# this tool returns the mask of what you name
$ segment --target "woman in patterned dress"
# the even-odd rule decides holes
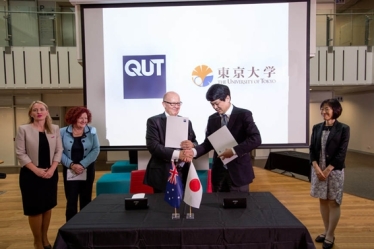
[[[315,240],[317,242],[323,243],[323,249],[328,249],[333,247],[335,238],[334,232],[340,217],[340,206],[342,201],[344,177],[345,160],[350,134],[350,127],[336,120],[342,114],[342,107],[338,100],[334,99],[327,99],[321,103],[320,108],[324,122],[314,125],[312,132],[310,148],[310,159],[312,168],[311,179],[311,197],[319,198],[320,204],[320,211],[325,229],[323,233],[317,236]]]

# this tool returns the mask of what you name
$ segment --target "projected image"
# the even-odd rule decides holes
[[[148,118],[163,112],[162,99],[164,92],[174,91],[179,94],[183,103],[179,114],[190,119],[199,142],[204,140],[208,117],[215,112],[204,96],[212,84],[225,84],[231,89],[231,104],[252,111],[254,119],[261,133],[263,144],[284,144],[305,142],[305,124],[300,124],[300,130],[293,131],[300,135],[297,141],[290,139],[290,116],[297,114],[291,112],[296,109],[300,118],[306,108],[305,91],[298,106],[290,108],[290,89],[292,85],[291,72],[294,64],[300,63],[290,59],[289,38],[290,40],[289,3],[275,3],[271,4],[237,4],[186,6],[120,7],[102,9],[103,59],[104,72],[103,93],[103,100],[105,104],[105,123],[94,125],[103,127],[101,136],[105,136],[104,141],[110,146],[145,146],[146,122]],[[306,44],[301,44],[299,48],[292,48],[303,65],[306,60]],[[303,78],[305,86],[299,90],[306,91],[306,67],[297,73],[299,84]],[[306,32],[305,27],[301,31],[305,37]],[[87,15],[91,9],[86,9]]]

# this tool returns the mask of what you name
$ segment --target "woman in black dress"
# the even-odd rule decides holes
[[[33,101],[29,108],[29,124],[19,126],[16,138],[16,151],[19,162],[21,166],[19,181],[21,191],[24,214],[29,217],[29,224],[34,237],[34,249],[46,249],[51,248],[47,234],[51,217],[51,209],[57,205],[57,189],[58,175],[57,166],[61,159],[63,149],[58,125],[52,125],[52,120],[49,114],[47,105],[40,101]]]

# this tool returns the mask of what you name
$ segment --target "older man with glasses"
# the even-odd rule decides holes
[[[146,142],[147,148],[152,155],[148,163],[144,179],[144,183],[152,187],[155,193],[161,193],[165,192],[166,186],[171,160],[177,161],[178,170],[181,176],[182,182],[185,185],[190,163],[193,156],[185,155],[181,149],[177,148],[169,148],[165,147],[166,121],[168,116],[177,116],[180,110],[182,103],[180,100],[180,96],[175,92],[168,92],[164,95],[162,104],[165,110],[165,112],[149,118],[147,121]],[[189,120],[188,136],[188,140],[184,141],[184,148],[188,149],[192,149],[197,143],[195,134],[193,130],[191,122]]]

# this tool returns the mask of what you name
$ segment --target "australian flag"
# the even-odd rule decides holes
[[[169,175],[166,188],[165,196],[164,200],[170,205],[175,208],[179,208],[182,198],[183,192],[181,180],[176,167],[173,161],[172,161],[170,166]]]

